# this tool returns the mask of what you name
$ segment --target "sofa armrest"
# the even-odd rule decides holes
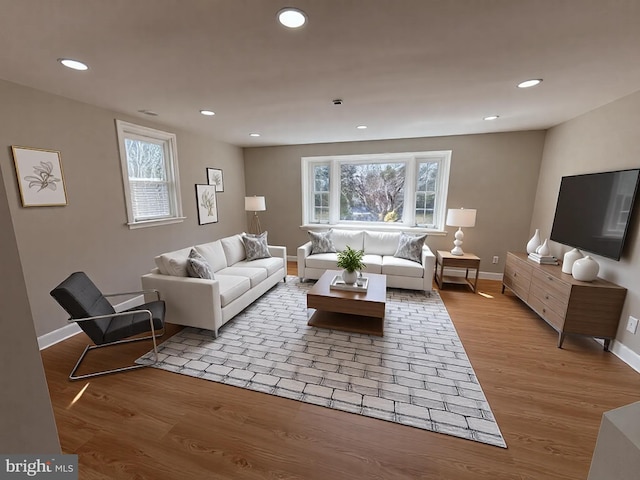
[[[306,263],[306,259],[311,253],[312,249],[312,245],[311,241],[310,241],[297,248],[297,263],[298,277],[303,280]]]
[[[141,277],[142,286],[146,289],[154,289],[160,292],[160,296],[165,302],[167,308],[165,320],[170,323],[185,325],[211,330],[215,332],[222,326],[222,313],[221,308],[219,282],[214,280],[166,275],[155,273],[149,273]]]
[[[285,246],[274,246],[268,245],[268,250],[272,257],[281,258],[283,262],[283,266],[284,272],[283,278],[286,279],[287,273],[287,251]]]
[[[433,278],[435,271],[436,257],[426,244],[423,247],[421,256],[422,260],[422,264],[424,269],[424,290],[429,292],[432,291],[432,286]]]

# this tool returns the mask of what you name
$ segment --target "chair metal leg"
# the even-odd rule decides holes
[[[68,378],[72,381],[88,378],[100,376],[108,374],[132,370],[157,364],[159,359],[156,339],[164,335],[165,330],[164,327],[160,333],[143,337],[121,340],[109,343],[98,345],[87,345],[70,374]],[[148,365],[138,365],[136,364],[128,366],[81,375],[75,375],[75,373],[79,367],[89,350],[139,341],[152,339],[153,343],[153,349],[155,358],[153,363]]]

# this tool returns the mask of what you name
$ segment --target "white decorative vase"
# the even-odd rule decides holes
[[[541,256],[547,256],[550,254],[550,250],[548,246],[548,241],[546,238],[543,243],[536,249],[536,253],[537,253]]]
[[[573,265],[576,260],[583,258],[582,252],[575,248],[565,253],[564,258],[563,256],[562,271],[564,273],[571,274]]]
[[[537,248],[540,246],[541,242],[540,243],[540,238],[539,229],[536,229],[534,234],[532,238],[528,242],[526,247],[527,253],[535,253]]]
[[[350,272],[346,270],[343,270],[342,275],[342,280],[346,283],[344,284],[352,285],[356,283],[358,275],[356,271],[354,271]]]
[[[572,274],[575,279],[581,281],[589,282],[595,280],[599,271],[599,264],[593,259],[589,255],[574,261],[572,268]]]

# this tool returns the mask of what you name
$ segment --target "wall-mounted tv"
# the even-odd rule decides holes
[[[616,171],[562,177],[550,240],[619,261],[631,219],[640,176],[640,168]]]

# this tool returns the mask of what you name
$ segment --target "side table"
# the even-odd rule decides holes
[[[462,255],[454,255],[447,251],[437,250],[436,261],[435,282],[441,290],[444,284],[467,284],[475,294],[477,290],[477,283],[479,272],[480,258],[473,254],[465,253]],[[463,268],[466,270],[465,277],[444,276],[444,268]],[[469,277],[469,270],[475,270],[475,275],[472,283]]]

